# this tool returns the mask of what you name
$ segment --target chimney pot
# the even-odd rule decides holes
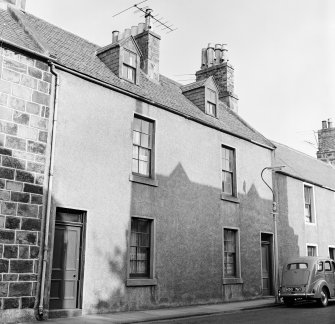
[[[325,120],[323,121],[322,122],[322,129],[327,129],[327,121]]]
[[[131,34],[131,30],[128,28],[124,30],[124,38],[126,38],[130,36]]]
[[[201,57],[201,68],[205,68],[206,67],[207,57],[207,48],[203,48],[202,50]]]
[[[214,47],[212,43],[209,43],[207,49],[207,67],[210,67],[214,65]]]
[[[112,32],[112,43],[116,43],[118,41],[119,31],[116,30]]]
[[[138,26],[138,34],[142,33],[145,29],[145,23],[139,23]]]
[[[222,55],[222,48],[221,44],[216,44],[215,47],[215,65],[217,65],[221,63]]]
[[[328,121],[328,128],[333,128],[333,123],[332,118],[329,118]]]
[[[222,62],[227,62],[228,60],[227,55],[227,51],[228,51],[226,47],[226,44],[222,44]]]
[[[132,36],[136,36],[138,33],[138,27],[136,26],[132,26],[131,29],[131,34]]]

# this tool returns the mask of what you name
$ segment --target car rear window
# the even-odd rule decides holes
[[[287,267],[288,270],[305,269],[309,268],[308,267],[308,264],[306,263],[290,263],[292,264],[288,264]]]

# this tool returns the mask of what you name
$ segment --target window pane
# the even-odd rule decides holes
[[[137,145],[133,145],[133,157],[134,159],[138,159],[139,157],[139,147]]]
[[[149,162],[150,158],[150,153],[149,149],[141,148],[139,150],[139,160]]]
[[[147,176],[149,176],[149,164],[148,162],[140,161],[139,162],[139,172],[137,173]]]
[[[149,144],[149,135],[143,134],[142,132],[141,137],[141,146],[144,147],[148,148],[150,147]]]
[[[141,137],[141,133],[137,132],[138,131],[133,131],[133,144],[140,145],[141,143],[140,139]]]
[[[135,173],[139,173],[138,160],[134,159],[132,161],[132,172]]]
[[[136,54],[132,53],[129,52],[129,62],[128,60],[129,65],[134,66],[132,67],[136,67]]]
[[[149,122],[147,121],[142,120],[142,133],[149,134]]]
[[[233,191],[232,193],[232,174],[228,172],[224,171],[222,171],[222,191],[225,193],[232,195]]]
[[[135,117],[134,120],[133,126],[133,130],[135,130],[139,132],[141,131],[141,119]]]

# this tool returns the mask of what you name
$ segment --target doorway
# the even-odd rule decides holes
[[[80,308],[83,273],[83,256],[84,234],[84,214],[82,211],[59,208],[56,209],[56,218],[54,238],[51,281],[49,309],[73,309]]]
[[[267,296],[272,295],[272,261],[273,260],[272,255],[272,234],[261,233],[261,257],[262,279],[262,290],[263,296]]]

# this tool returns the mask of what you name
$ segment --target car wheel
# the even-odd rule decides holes
[[[319,300],[319,305],[323,307],[325,307],[329,304],[328,303],[329,298],[327,289],[324,287],[323,286],[321,293],[321,298]]]
[[[294,299],[292,298],[283,298],[284,304],[288,307],[292,307],[294,304]]]

